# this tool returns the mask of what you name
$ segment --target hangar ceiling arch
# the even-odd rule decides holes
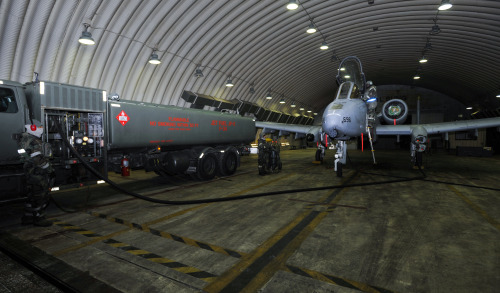
[[[254,103],[270,109],[295,114],[300,112],[299,108],[291,108],[292,102],[317,112],[330,102],[337,87],[335,80],[338,58],[354,55],[361,59],[367,77],[377,85],[391,84],[414,85],[443,93],[477,109],[494,109],[500,107],[500,60],[498,56],[500,41],[500,1],[476,0],[451,0],[452,8],[438,13],[439,0],[350,0],[301,0],[298,10],[286,10],[287,1],[227,0],[202,1],[188,0],[109,1],[99,0],[1,0],[0,5],[0,78],[24,82],[33,80],[33,72],[40,72],[40,79],[100,88],[118,93],[125,99],[182,106],[188,106],[181,96],[185,90],[225,99],[237,99]],[[94,46],[81,45],[78,41],[85,23],[90,24],[89,31],[96,42]],[[147,62],[154,49],[163,63],[155,66]],[[320,31],[310,35],[304,32],[310,23],[310,16]],[[442,29],[438,35],[428,34],[435,23]],[[330,48],[323,51],[318,48],[325,39]],[[224,84],[229,77],[236,84],[229,89]],[[430,60],[424,64],[417,62],[424,54]],[[196,69],[201,69],[204,77],[194,75]],[[264,99],[270,89],[273,100]],[[281,97],[285,98],[285,105],[277,103]],[[421,80],[412,79],[418,72]]]

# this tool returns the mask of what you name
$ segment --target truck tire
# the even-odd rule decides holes
[[[235,173],[238,166],[238,154],[237,150],[233,147],[228,147],[230,148],[225,149],[223,153],[220,154],[218,162],[218,173],[222,176],[227,176],[231,175]]]
[[[197,177],[201,180],[209,180],[214,178],[216,174],[218,168],[217,167],[217,156],[213,153],[206,153],[202,158],[198,160],[197,171],[196,170]]]

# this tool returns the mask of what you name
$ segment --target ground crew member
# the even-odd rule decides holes
[[[43,128],[40,122],[36,121],[32,124],[25,125],[26,132],[22,133],[18,141],[19,148],[18,152],[21,156],[21,159],[24,163],[24,171],[26,178],[28,193],[28,198],[25,204],[25,212],[22,218],[22,224],[27,225],[31,224],[44,227],[51,226],[52,222],[46,219],[44,213],[49,203],[49,189],[51,186],[51,180],[55,178],[55,174],[48,159],[45,155],[44,145],[41,139],[43,132]]]

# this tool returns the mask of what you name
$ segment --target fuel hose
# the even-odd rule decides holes
[[[173,205],[183,205],[196,204],[220,202],[224,202],[238,200],[277,195],[281,194],[307,192],[341,188],[342,188],[377,185],[396,183],[423,179],[424,177],[420,176],[412,178],[406,178],[376,182],[349,184],[343,184],[327,186],[276,191],[250,194],[232,197],[216,198],[212,198],[193,200],[188,200],[172,201],[153,198],[126,190],[114,182],[105,177],[92,167],[74,148],[69,142],[63,132],[60,123],[56,122],[55,124],[64,144],[68,147],[72,154],[76,156],[86,169],[87,169],[98,178],[104,181],[117,190],[123,193],[134,197],[140,199],[155,203]]]

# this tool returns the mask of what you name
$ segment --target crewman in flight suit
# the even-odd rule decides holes
[[[52,225],[51,221],[45,219],[44,213],[49,203],[49,189],[52,184],[51,180],[55,178],[55,174],[48,159],[44,153],[44,146],[41,137],[43,133],[43,128],[40,122],[37,121],[32,124],[25,124],[26,132],[22,133],[18,141],[19,148],[18,152],[21,156],[21,159],[24,163],[24,171],[26,178],[28,193],[28,198],[25,204],[25,212],[22,218],[22,224],[27,225],[32,224],[36,226],[48,227]]]

